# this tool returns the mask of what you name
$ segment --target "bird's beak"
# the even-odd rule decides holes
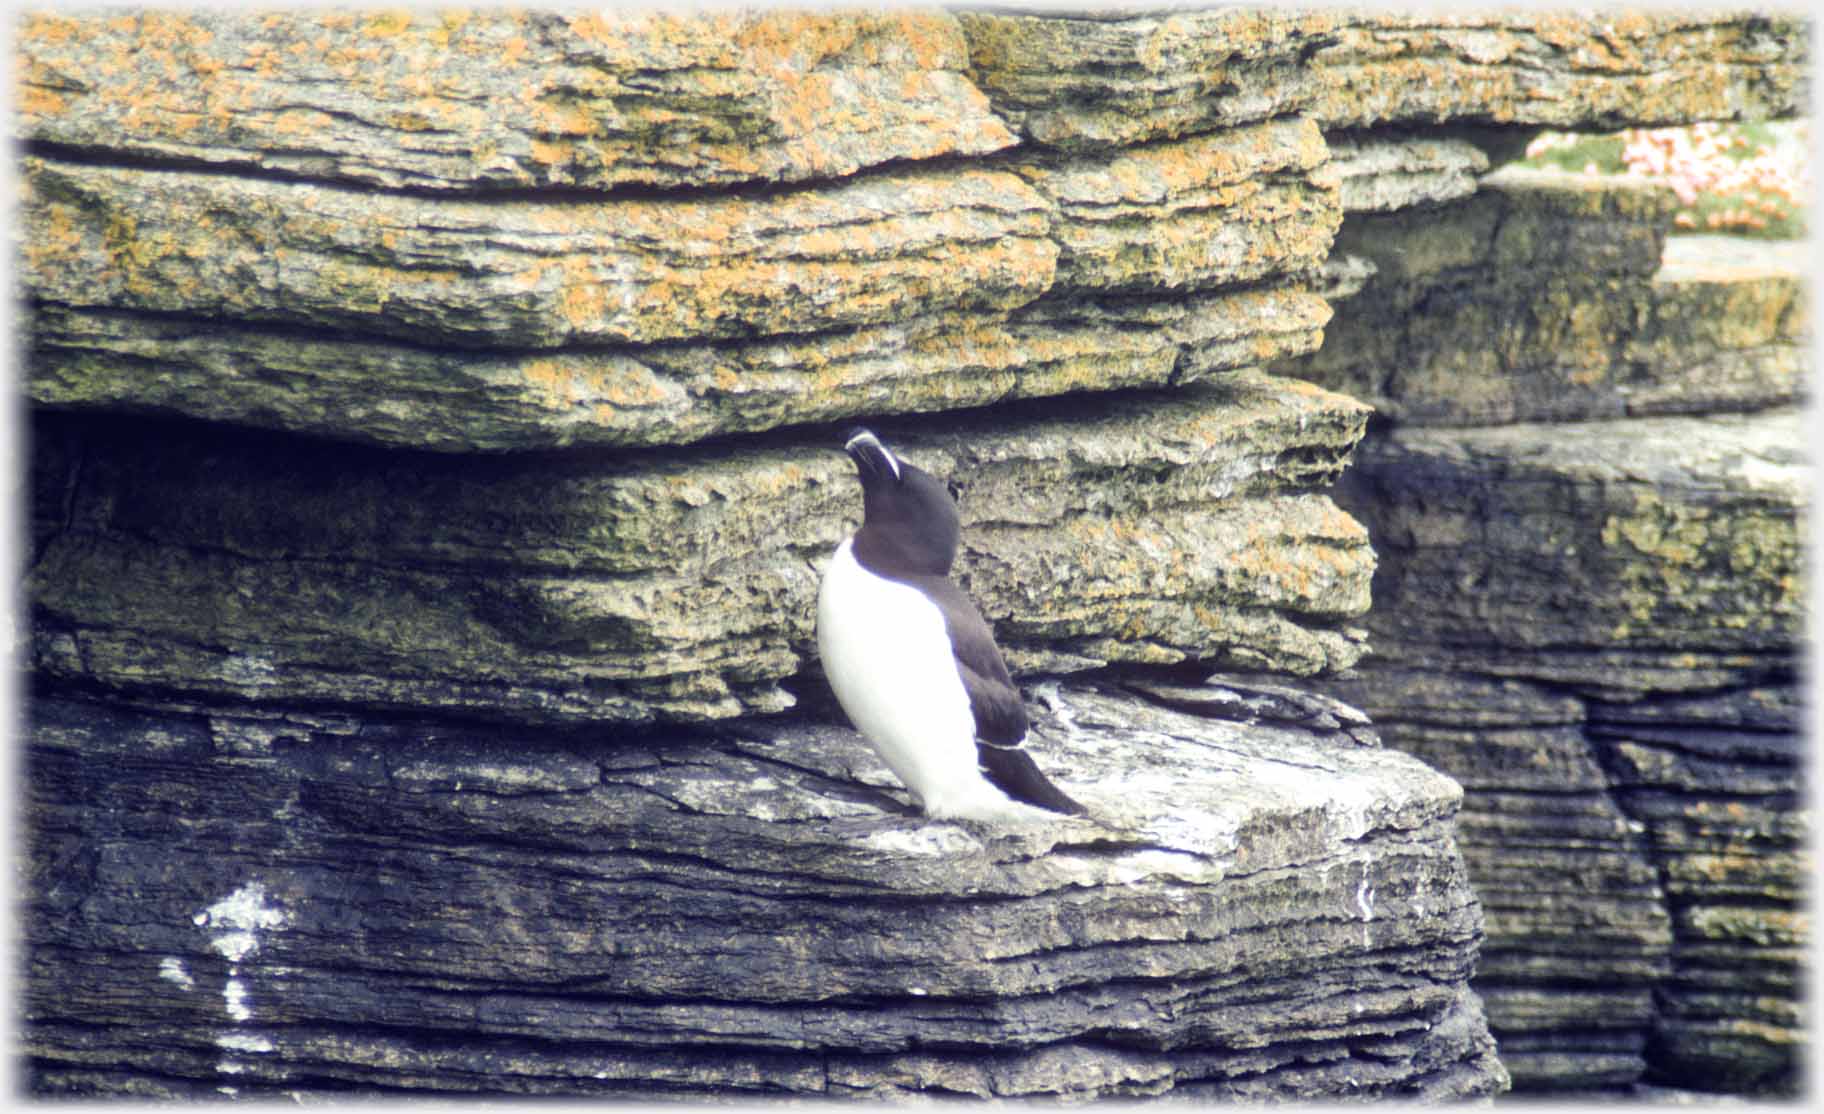
[[[853,430],[845,443],[844,449],[856,463],[864,478],[874,475],[890,474],[896,482],[900,479],[899,462],[871,431],[864,429]]]

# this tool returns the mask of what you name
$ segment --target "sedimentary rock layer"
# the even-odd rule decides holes
[[[1490,158],[1475,144],[1465,139],[1397,131],[1338,131],[1325,134],[1331,170],[1340,181],[1342,207],[1346,214],[1393,211],[1437,204],[1470,196],[1478,191],[1480,175],[1489,168]]]
[[[1458,838],[1489,922],[1475,982],[1517,1089],[1532,1091],[1626,1086],[1645,1076],[1709,1091],[1789,1092],[1797,1085],[1806,1045],[1799,990],[1808,922],[1801,908],[1811,865],[1804,846],[1809,825],[1802,807],[1799,689],[1791,665],[1767,661],[1748,682],[1720,690],[1695,677],[1697,693],[1587,702],[1560,685],[1493,678],[1470,670],[1419,668],[1376,661],[1325,688],[1368,709],[1387,742],[1459,780],[1466,791]]]
[[[1592,703],[1588,733],[1611,771],[1617,800],[1642,829],[1648,857],[1661,874],[1673,917],[1672,971],[1656,990],[1659,1009],[1649,1047],[1658,1076],[1686,1085],[1746,1092],[1794,1092],[1800,1085],[1809,1043],[1804,1001],[1810,921],[1805,909],[1815,872],[1809,849],[1809,814],[1803,806],[1807,757],[1800,681],[1791,673],[1769,675],[1756,687],[1622,704]]]
[[[1355,293],[1329,292],[1350,307],[1331,325],[1322,351],[1279,365],[1283,369],[1370,402],[1385,416],[1411,424],[1472,425],[1764,408],[1794,402],[1809,364],[1810,330],[1802,246],[1668,235],[1675,200],[1670,190],[1630,182],[1507,169],[1486,177],[1474,198],[1437,208],[1350,217],[1337,236],[1338,257],[1365,260],[1372,273]]]
[[[1044,761],[1095,815],[990,832],[909,816],[893,778],[852,732],[784,721],[707,734],[617,740],[514,729],[175,707],[145,711],[56,698],[34,704],[25,1051],[39,1086],[64,1091],[204,1096],[228,1078],[243,1097],[353,1086],[505,1094],[1132,1096],[1177,1091],[1202,1097],[1295,1098],[1334,1093],[1460,1098],[1491,1094],[1505,1079],[1464,985],[1481,920],[1449,833],[1458,787],[1405,755],[1281,727],[1228,723],[1169,710],[1111,689],[1051,687],[1035,705]]]
[[[693,187],[840,177],[880,163],[988,153],[1016,140],[962,73],[967,50],[953,18],[937,11],[608,13],[399,10],[381,12],[273,11],[252,19],[236,11],[29,13],[16,33],[19,138],[64,147],[394,188],[452,191],[546,188]]]
[[[1008,309],[1031,300],[1051,285],[1057,249],[1048,237],[1048,205],[1007,172],[968,168],[948,173],[908,171],[767,198],[711,197],[615,201],[450,200],[212,174],[91,165],[29,157],[25,159],[23,279],[32,298],[69,305],[177,313],[360,333],[457,347],[544,348],[570,343],[643,343],[818,330],[881,323],[944,308]]]
[[[1801,241],[1756,241],[1738,237],[1678,235],[1668,239],[1661,269],[1654,275],[1643,325],[1628,337],[1622,359],[1634,374],[1625,396],[1628,414],[1700,413],[1751,409],[1799,401],[1810,393],[1813,341],[1808,285],[1810,262],[1808,245]]]
[[[1321,297],[1295,283],[1156,298],[1043,299],[1013,314],[944,312],[859,328],[759,340],[509,353],[464,351],[164,315],[40,305],[25,317],[33,400],[62,409],[142,411],[451,452],[677,444],[723,434],[856,416],[957,409],[1082,390],[1172,386],[1315,351],[1331,311]]]
[[[1324,142],[1311,123],[1293,119],[1104,157],[1048,158],[977,168],[881,173],[834,186],[775,194],[633,199],[480,201],[331,189],[308,183],[26,158],[28,389],[44,405],[160,412],[449,451],[670,443],[853,415],[950,409],[1075,390],[1170,385],[1315,349],[1328,310],[1301,280],[1323,260],[1341,217],[1336,182],[1323,173]]]
[[[136,690],[152,685],[243,699],[436,708],[533,720],[701,719],[780,709],[791,702],[779,685],[808,662],[819,564],[859,516],[858,490],[837,436],[626,456],[474,458],[380,452],[181,426],[102,425],[48,419],[35,438],[36,563],[30,580],[39,670]],[[1316,491],[1336,478],[1367,417],[1364,407],[1304,384],[1245,373],[1165,395],[1054,404],[1024,421],[1005,413],[881,428],[914,460],[961,485],[965,536],[959,573],[998,626],[1016,669],[1076,669],[1117,660],[1207,660],[1309,673],[1346,668],[1364,648],[1347,622],[1366,609],[1373,559],[1364,531]]]
[[[1102,155],[1060,156],[1013,163],[1014,171],[1057,206],[1051,234],[1059,246],[1058,281],[1063,286],[1097,289],[1109,287],[1200,287],[1258,280],[1268,275],[1309,271],[1324,260],[1341,217],[1336,178],[1320,170],[1328,158],[1322,135],[1310,120],[1293,118]]]
[[[1769,412],[1451,430],[1396,426],[1365,442],[1344,505],[1372,527],[1380,563],[1369,627],[1377,656],[1324,689],[1369,711],[1388,744],[1416,755],[1465,785],[1461,845],[1489,916],[1477,985],[1518,1090],[1624,1087],[1644,1077],[1703,1089],[1787,1093],[1797,1086],[1805,1041],[1796,995],[1805,855],[1797,655],[1803,612],[1798,524],[1810,505],[1798,414]]]
[[[1596,695],[1704,687],[1698,681],[1677,682],[1677,666],[1747,676],[1766,655],[1789,656],[1802,612],[1799,521],[1809,484],[1798,412],[1774,412],[1454,430],[1399,427],[1362,445],[1355,473],[1363,492],[1345,504],[1371,517],[1386,569],[1375,585],[1378,613],[1399,618],[1387,633],[1431,663],[1508,661],[1492,671],[1560,680]],[[1659,670],[1636,667],[1636,655],[1665,657]],[[1580,655],[1586,660],[1581,674],[1569,663]]]
[[[1074,149],[1132,144],[1293,113],[1308,114],[1327,129],[1463,121],[1589,129],[1710,119],[1763,118],[1803,111],[1808,100],[1806,30],[1798,16],[1747,13],[1628,12],[1599,23],[1573,13],[1426,13],[1224,8],[1204,11],[1139,11],[1067,14],[959,12],[969,49],[972,81],[987,93],[996,111],[1032,143]]]
[[[1798,14],[1725,11],[1632,10],[1593,20],[1584,13],[1549,11],[1433,12],[1338,13],[1334,37],[1309,56],[1319,89],[1306,110],[1328,127],[1453,120],[1591,130],[1703,120],[1760,119],[1806,111],[1809,98],[1807,27]]]
[[[967,10],[957,13],[969,47],[971,80],[988,95],[995,110],[1030,143],[1067,149],[1125,146],[1295,113],[1311,98],[1311,78],[1300,57],[1320,44],[1337,24],[1333,14],[1234,9],[1108,18],[1031,15]]]
[[[1613,793],[1599,754],[1584,733],[1585,703],[1561,688],[1530,681],[1409,665],[1381,657],[1364,663],[1350,678],[1325,684],[1326,692],[1364,703],[1388,745],[1414,755],[1463,784],[1465,799],[1457,836],[1488,918],[1489,939],[1480,955],[1476,983],[1517,1090],[1575,1089],[1630,1085],[1647,1071],[1645,1051],[1655,1018],[1654,992],[1672,971],[1673,932],[1663,885],[1637,825]]]

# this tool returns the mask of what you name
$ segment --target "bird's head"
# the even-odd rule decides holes
[[[942,481],[895,455],[869,430],[858,428],[850,431],[843,448],[855,462],[864,491],[864,527],[856,545],[868,545],[875,554],[892,553],[896,566],[915,573],[947,574],[956,554],[960,538],[960,523],[956,495]]]

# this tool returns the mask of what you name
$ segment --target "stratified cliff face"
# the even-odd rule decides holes
[[[1355,707],[1304,690],[1392,675],[1359,668],[1410,560],[1363,504],[1331,501],[1376,407],[1468,407],[1531,421],[1530,390],[1389,373],[1373,328],[1424,328],[1362,221],[1451,213],[1439,244],[1497,227],[1477,273],[1498,288],[1511,261],[1652,260],[1628,206],[1600,202],[1567,252],[1556,193],[1477,184],[1531,128],[1782,115],[1804,103],[1805,26],[1752,15],[1434,17],[1236,10],[1073,16],[906,10],[663,14],[373,12],[28,14],[16,39],[24,360],[31,415],[25,1029],[29,1085],[43,1093],[291,1095],[376,1091],[655,1095],[1490,1096],[1509,1083],[1470,980],[1483,934],[1476,860],[1457,853],[1458,784],[1380,742]],[[820,566],[861,512],[839,430],[861,418],[962,491],[962,580],[990,618],[1038,718],[1037,757],[1095,816],[1000,833],[925,822],[826,700],[810,627]],[[1715,290],[1633,285],[1630,391],[1667,412],[1792,395],[1798,364],[1732,353],[1782,344],[1797,325],[1724,333]],[[1714,668],[1790,653],[1794,589],[1777,578],[1702,583],[1656,622],[1700,632],[1711,607],[1744,617]],[[1707,716],[1790,714],[1785,703],[1640,701],[1621,683],[1558,716],[1608,724],[1617,754],[1685,752]],[[1634,885],[1648,930],[1762,941],[1748,901],[1666,909],[1647,865]],[[1689,858],[1676,777],[1644,760],[1627,800],[1667,818],[1658,846]],[[1749,468],[1769,492],[1726,552],[1775,553],[1793,485]],[[1687,1012],[1737,1009],[1704,979],[1735,953],[1686,955]],[[1621,507],[1611,533],[1635,546],[1686,508]],[[1330,307],[1393,306],[1345,346]],[[1363,477],[1385,473],[1379,453],[1452,453],[1378,438],[1361,450]],[[1375,687],[1351,693],[1408,735]],[[1659,988],[1666,950],[1623,993]],[[1657,610],[1647,580],[1614,613]],[[1629,574],[1596,561],[1574,585]]]
[[[1805,622],[1801,530],[1811,497],[1798,402],[1810,362],[1802,247],[1666,235],[1671,199],[1627,183],[1505,171],[1487,177],[1476,197],[1432,210],[1350,218],[1337,250],[1366,260],[1375,276],[1339,308],[1322,349],[1296,371],[1373,403],[1391,422],[1361,443],[1342,500],[1375,536],[1374,656],[1326,689],[1369,709],[1390,742],[1457,778],[1467,791],[1459,835],[1490,924],[1476,982],[1517,1089],[1604,1087],[1648,1081],[1704,1089],[1785,1092],[1797,1087],[1807,1044],[1801,1002],[1807,864],[1797,652]]]
[[[183,1096],[221,1088],[266,1097],[343,1088],[532,1094],[1093,1096],[1177,1093],[1216,1098],[1408,1095],[1442,1099],[1487,1094],[1503,1079],[1468,979],[1482,918],[1451,840],[1458,788],[1411,757],[1358,743],[1343,731],[1219,721],[1142,702],[1130,694],[1071,686],[1045,690],[1037,706],[1047,753],[1098,817],[989,834],[907,816],[892,777],[852,731],[771,721],[645,737],[187,708],[130,709],[52,697],[38,706],[32,782],[38,849],[28,1001],[36,1080],[43,1090]],[[1173,691],[1219,704],[1232,690]]]

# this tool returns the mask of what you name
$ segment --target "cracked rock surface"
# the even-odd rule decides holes
[[[1804,21],[1748,13],[1433,13],[1125,8],[1068,14],[1018,2],[989,9],[816,12],[40,12],[15,39],[23,391],[31,401],[25,1042],[29,1086],[42,1095],[990,1096],[1461,1099],[1508,1087],[1472,977],[1484,921],[1468,882],[1507,841],[1557,849],[1523,860],[1550,903],[1492,882],[1491,1010],[1523,1079],[1628,1084],[1652,1058],[1751,1089],[1792,1059],[1793,717],[1784,597],[1794,557],[1774,484],[1756,511],[1695,489],[1644,503],[1620,453],[1598,474],[1555,456],[1500,492],[1502,446],[1412,436],[1371,459],[1404,475],[1416,553],[1379,540],[1331,494],[1377,409],[1393,421],[1566,421],[1595,399],[1620,417],[1790,405],[1805,324],[1790,282],[1721,252],[1661,266],[1660,198],[1557,191],[1486,175],[1539,129],[1782,116],[1806,104]],[[819,564],[861,513],[842,431],[863,422],[958,488],[966,542],[956,575],[980,602],[1039,718],[1038,759],[1100,816],[1003,833],[922,822],[827,700],[810,627]],[[1400,612],[1417,635],[1472,631],[1501,662],[1476,688],[1380,626],[1386,660],[1368,658],[1370,587],[1459,574],[1429,527],[1452,528],[1539,571],[1482,612],[1459,586],[1413,584]],[[1617,521],[1575,528],[1580,556],[1451,516],[1466,491],[1554,530],[1549,497],[1568,490]],[[1660,645],[1737,603],[1760,608],[1697,650]],[[1542,598],[1570,649],[1513,635]],[[1621,569],[1629,593],[1585,609],[1550,578],[1593,590]],[[1425,325],[1423,307],[1460,310],[1455,343]],[[1585,641],[1625,620],[1636,635],[1592,658]],[[1627,368],[1602,363],[1620,320]],[[1569,312],[1588,294],[1627,313]]]
[[[1352,214],[1338,237],[1339,250],[1372,262],[1359,291],[1340,298],[1325,348],[1286,367],[1374,403],[1387,424],[1365,438],[1338,501],[1370,528],[1379,561],[1367,627],[1376,652],[1350,676],[1317,684],[1369,712],[1387,744],[1421,757],[1465,786],[1461,844],[1488,914],[1489,937],[1475,982],[1517,1091],[1639,1093],[1642,1082],[1769,1095],[1793,1093],[1809,1043],[1801,1008],[1807,832],[1798,651],[1808,607],[1801,568],[1810,468],[1798,400],[1811,374],[1799,244],[1667,235],[1671,198],[1638,187],[1502,169],[1472,198],[1423,210]]]
[[[195,427],[46,418],[34,440],[34,655],[44,675],[128,691],[167,689],[225,698],[448,712],[532,722],[691,721],[781,711],[793,700],[783,685],[814,661],[813,607],[821,563],[859,519],[858,487],[834,429],[757,446],[720,446],[623,456],[468,458],[371,450]],[[1162,395],[879,426],[914,461],[960,484],[966,544],[957,573],[994,623],[1016,671],[1077,671],[1118,661],[1206,661],[1308,674],[1347,667],[1364,649],[1351,621],[1366,609],[1373,559],[1365,534],[1320,491],[1336,479],[1367,417],[1360,404],[1306,385],[1248,372]]]
[[[1463,990],[1481,919],[1450,835],[1459,789],[1412,758],[1327,730],[1204,718],[1107,686],[1049,685],[1034,693],[1038,755],[1093,815],[998,830],[924,821],[869,749],[851,732],[794,720],[634,737],[180,706],[112,706],[66,697],[34,702],[29,813],[38,834],[25,878],[31,928],[28,1050],[43,1086],[173,1097],[207,1094],[220,1081],[251,1097],[345,1085],[520,1094],[1138,1096],[1295,1099],[1332,1092],[1442,1099],[1489,1095],[1502,1080],[1474,997]],[[1232,681],[1201,692],[1212,708],[1252,691]]]

